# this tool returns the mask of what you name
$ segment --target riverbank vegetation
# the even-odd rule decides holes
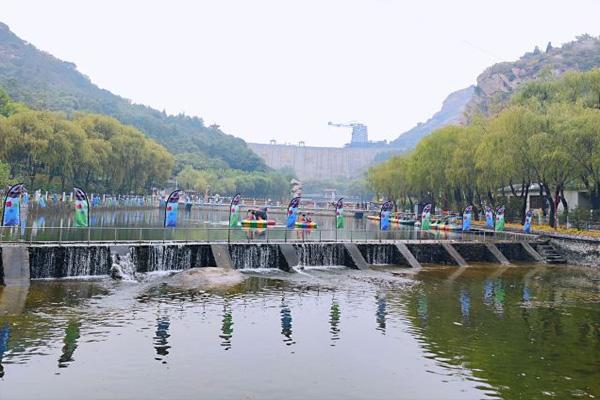
[[[32,109],[21,103],[12,101],[7,94],[0,89],[0,183],[2,187],[22,180],[30,190],[41,189],[51,191],[71,190],[74,185],[81,186],[90,191],[126,194],[133,193],[145,193],[156,187],[171,186],[175,184],[190,190],[228,195],[241,192],[248,196],[280,198],[287,194],[289,178],[283,174],[270,170],[250,171],[231,168],[228,163],[218,158],[211,159],[200,153],[184,153],[173,155],[167,149],[132,126],[123,124],[115,119],[104,115],[78,112],[70,115],[64,113]]]
[[[174,157],[162,146],[148,138],[134,127],[124,125],[112,118],[95,114],[77,113],[69,118],[64,113],[32,110],[21,104],[9,102],[7,95],[1,95],[0,108],[0,159],[8,165],[12,180],[23,180],[30,188],[47,187],[62,191],[75,185],[80,185],[95,190],[104,190],[122,193],[136,191],[162,184],[169,178],[174,164]]]
[[[525,214],[529,189],[533,184],[539,185],[539,193],[547,205],[551,227],[556,225],[556,211],[560,203],[568,210],[564,192],[568,187],[585,188],[590,192],[593,209],[600,209],[600,68],[582,73],[570,72],[555,80],[548,74],[537,81],[526,84],[513,96],[509,104],[497,114],[489,118],[475,117],[468,126],[447,126],[422,139],[412,152],[394,157],[370,169],[368,173],[368,183],[380,195],[410,206],[417,202],[431,202],[444,208],[462,209],[466,205],[483,206],[487,204],[494,206],[507,203],[507,197],[511,197],[511,204],[518,200],[520,219]]]

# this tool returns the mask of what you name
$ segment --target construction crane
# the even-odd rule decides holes
[[[334,123],[330,121],[328,124],[329,126],[349,128],[352,128],[352,136],[350,146],[357,146],[366,145],[369,143],[367,126],[363,124],[359,123],[349,123],[345,124],[339,123]]]

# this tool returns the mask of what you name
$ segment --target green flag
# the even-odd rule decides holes
[[[82,189],[76,187],[74,188],[75,200],[75,227],[89,227],[89,203],[87,195]]]
[[[229,226],[232,227],[237,227],[239,224],[239,205],[241,198],[241,194],[237,193],[233,198],[231,203],[229,219]]]
[[[343,213],[343,198],[341,198],[337,201],[336,206],[336,229],[343,229],[344,227],[344,223],[345,221]]]

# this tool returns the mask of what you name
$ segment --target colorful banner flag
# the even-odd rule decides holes
[[[463,214],[463,223],[462,230],[465,231],[469,231],[471,227],[471,224],[473,207],[474,206],[470,205],[465,208],[465,210]]]
[[[343,198],[341,198],[337,201],[336,206],[336,229],[343,229],[345,221],[343,213]]]
[[[75,227],[89,227],[89,202],[88,197],[86,193],[82,188],[74,187],[75,207]]]
[[[527,211],[525,221],[524,228],[524,232],[529,234],[530,232],[531,234],[531,229],[533,214],[533,209],[532,211],[531,209]]]
[[[176,227],[177,221],[177,213],[178,205],[180,194],[183,190],[174,190],[169,196],[166,201],[165,206],[165,218],[164,227]]]
[[[9,189],[5,198],[4,205],[2,224],[4,226],[19,226],[21,222],[20,215],[20,195],[24,192],[25,188],[23,183],[20,183],[13,186]]]
[[[485,206],[485,210],[486,226],[489,229],[494,229],[494,216],[492,208],[488,206]]]
[[[504,231],[505,225],[505,215],[504,217],[505,210],[505,206],[501,206],[497,208],[496,213],[496,223],[495,230],[499,232],[500,232]]]
[[[297,219],[298,211],[301,199],[301,197],[294,197],[290,202],[288,208],[287,220],[287,224],[286,224],[289,229],[295,228],[295,224]]]
[[[237,227],[239,223],[240,212],[240,208],[239,204],[241,200],[241,194],[239,193],[233,197],[230,208],[229,219],[229,227]]]
[[[431,227],[431,212],[432,206],[431,204],[427,204],[423,209],[421,219],[421,229],[425,230],[429,230]]]
[[[388,230],[390,227],[390,221],[391,211],[394,207],[394,203],[391,201],[386,201],[386,202],[382,204],[380,212],[380,229],[383,230]]]

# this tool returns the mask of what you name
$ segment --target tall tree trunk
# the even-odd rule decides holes
[[[495,199],[491,191],[492,190],[488,190],[487,195],[489,202],[490,200],[490,206],[491,204],[492,208],[495,208],[496,204]]]
[[[547,198],[544,194],[544,185],[541,183],[539,183],[539,195],[542,200],[542,213],[545,218],[548,214],[547,207]]]
[[[600,209],[600,182],[596,182],[594,189],[590,191],[591,199],[591,203],[592,209],[596,210]]]
[[[65,176],[64,172],[61,176],[61,190],[59,191],[64,192],[65,190],[65,182],[66,179]]]
[[[569,213],[568,204],[566,199],[564,195],[564,190],[565,189],[561,188],[560,193],[560,200],[563,206],[564,211],[565,215],[565,218],[567,218]]]
[[[560,203],[560,193],[558,189],[555,191],[554,206],[554,222],[553,226],[556,230],[559,226],[558,219],[559,214],[558,213],[558,206]]]
[[[557,212],[557,203],[555,202],[551,192],[550,189],[547,184],[543,183],[544,193],[544,199],[548,202],[550,210],[549,211],[549,226],[551,227],[556,228]]]
[[[523,225],[525,224],[525,220],[527,209],[528,198],[529,192],[529,186],[531,185],[527,185],[527,187],[524,192],[521,193],[522,198],[521,217],[521,224]]]

